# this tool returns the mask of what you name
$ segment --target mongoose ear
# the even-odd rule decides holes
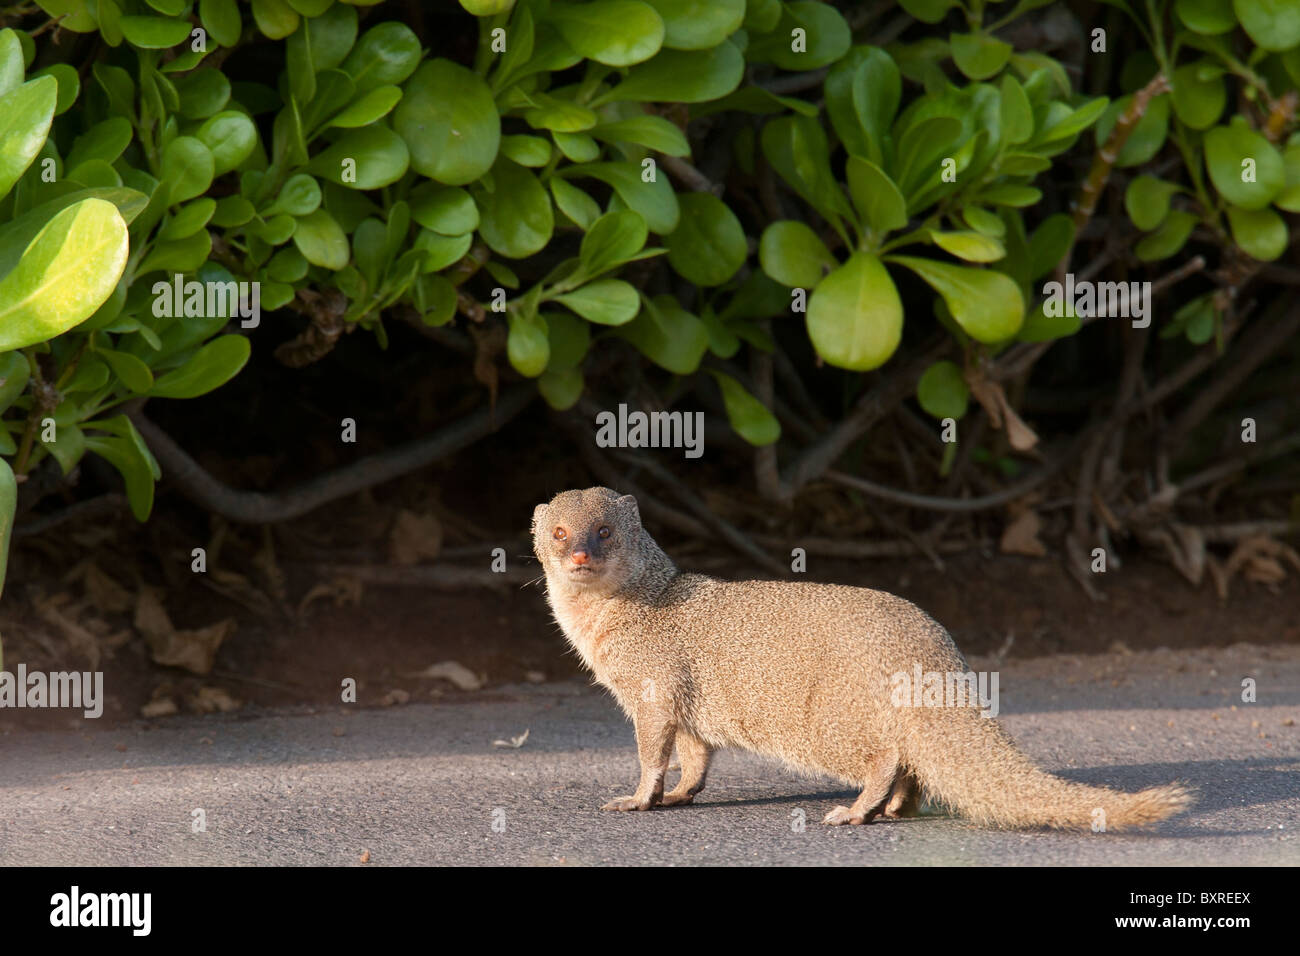
[[[635,497],[630,494],[626,494],[616,499],[615,504],[621,514],[626,516],[638,526],[641,524],[639,513],[639,508]]]
[[[537,532],[539,526],[543,519],[546,508],[546,504],[538,504],[534,509],[531,529],[534,534]]]

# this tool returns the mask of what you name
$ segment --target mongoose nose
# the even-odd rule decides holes
[[[581,565],[586,564],[589,560],[589,556],[587,552],[583,550],[573,551],[571,557],[574,564]]]

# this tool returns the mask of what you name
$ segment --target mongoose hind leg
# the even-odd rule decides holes
[[[873,756],[868,763],[865,786],[851,807],[837,806],[827,813],[822,822],[827,825],[860,825],[868,823],[883,810],[897,776],[898,766],[898,751],[888,750]]]
[[[708,744],[688,731],[679,728],[676,735],[676,746],[681,765],[681,778],[675,788],[664,795],[661,802],[662,806],[684,805],[692,802],[694,796],[704,788],[712,751]]]
[[[881,815],[888,819],[898,819],[916,815],[919,805],[920,792],[914,776],[901,766],[897,771]]]

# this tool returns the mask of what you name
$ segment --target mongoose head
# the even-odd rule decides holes
[[[565,491],[556,495],[549,503],[536,505],[532,527],[535,552],[546,572],[549,588],[613,593],[638,577],[645,563],[647,551],[636,498],[604,487]]]

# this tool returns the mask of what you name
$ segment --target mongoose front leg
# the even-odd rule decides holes
[[[712,751],[708,744],[685,729],[678,729],[676,736],[676,746],[682,769],[682,775],[676,787],[662,798],[662,806],[682,805],[691,803],[694,796],[704,788]]]
[[[642,707],[635,716],[634,720],[641,774],[639,785],[634,795],[618,798],[604,805],[601,810],[629,811],[636,810],[650,810],[661,802],[663,795],[664,779],[672,750],[676,728],[671,718],[661,707]]]
[[[897,775],[899,754],[892,749],[877,754],[868,760],[864,788],[851,807],[836,806],[821,821],[827,825],[861,825],[869,822],[881,812]]]

